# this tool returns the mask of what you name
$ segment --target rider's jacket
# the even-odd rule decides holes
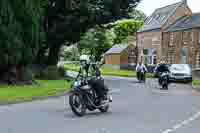
[[[147,69],[143,64],[141,65],[138,64],[136,67],[136,72],[147,72]]]

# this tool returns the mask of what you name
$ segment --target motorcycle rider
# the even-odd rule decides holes
[[[101,73],[94,60],[95,59],[90,56],[86,55],[81,55],[80,58],[80,62],[81,66],[80,68],[78,78],[81,74],[85,82],[85,84],[88,84],[92,86],[92,90],[93,88],[96,92],[98,96],[102,101],[106,101],[107,100],[107,96],[108,88],[105,86],[104,81],[101,77]]]
[[[146,66],[141,62],[139,62],[139,63],[136,67],[137,78],[140,80],[141,80],[141,76],[145,76],[143,77],[145,82],[147,69]],[[144,73],[144,75],[141,74]]]
[[[159,84],[161,84],[162,79],[162,75],[161,77],[162,73],[166,72],[170,72],[169,68],[165,62],[163,61],[161,61],[159,67],[157,69],[158,72],[160,72],[158,79]]]

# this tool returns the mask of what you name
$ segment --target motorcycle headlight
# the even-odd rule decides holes
[[[81,85],[81,82],[79,81],[74,82],[74,85],[73,85],[75,88]]]

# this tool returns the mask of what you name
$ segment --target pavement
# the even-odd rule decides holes
[[[0,133],[199,133],[200,129],[199,125],[200,121],[200,94],[191,89],[191,85],[183,84],[171,84],[168,91],[161,91],[155,79],[147,79],[147,83],[137,83],[136,78],[107,77],[105,77],[108,87],[114,90],[120,90],[118,94],[113,94],[113,102],[108,113],[103,114],[98,111],[90,112],[85,116],[81,118],[76,117],[70,110],[68,102],[68,96],[62,96],[58,98],[53,98],[44,100],[40,100],[27,103],[16,104],[12,105],[0,106]]]

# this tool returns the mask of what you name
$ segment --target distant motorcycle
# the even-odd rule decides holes
[[[95,90],[91,84],[87,81],[82,80],[78,80],[77,82],[76,80],[72,86],[72,89],[70,93],[69,99],[69,103],[72,110],[74,114],[80,117],[85,115],[86,114],[86,110],[93,111],[97,109],[101,111],[102,112],[106,112],[108,111],[110,106],[108,104],[112,102],[112,98],[111,94],[105,93],[105,97],[107,97],[107,101],[104,101],[100,98],[98,96]],[[105,88],[108,92],[108,89],[105,85]],[[99,79],[102,80],[104,79]]]
[[[163,90],[168,90],[168,86],[170,82],[168,81],[170,81],[169,76],[169,72],[162,72],[159,77],[158,81],[160,86],[161,86]]]

